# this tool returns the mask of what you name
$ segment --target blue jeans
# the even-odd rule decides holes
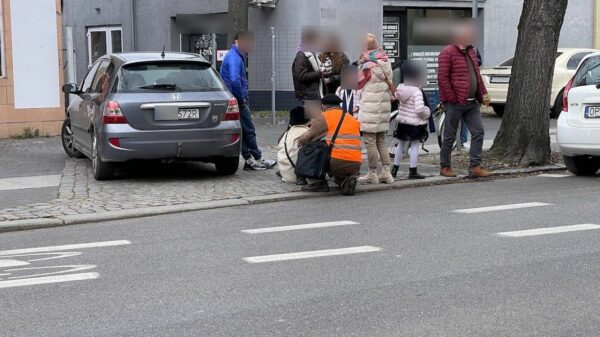
[[[248,104],[240,111],[240,120],[242,128],[242,155],[244,160],[248,160],[252,158],[259,160],[262,158],[262,154],[257,144],[255,127],[252,120],[251,110]]]

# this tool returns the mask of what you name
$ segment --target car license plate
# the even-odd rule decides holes
[[[199,119],[199,109],[179,109],[178,112],[178,119],[180,120],[195,119]]]
[[[600,118],[600,106],[588,106],[585,108],[585,112],[584,114],[585,118]]]
[[[510,77],[508,76],[492,76],[490,80],[490,83],[497,83],[506,84],[510,82]]]

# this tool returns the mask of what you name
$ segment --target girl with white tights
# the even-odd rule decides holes
[[[403,66],[403,71],[405,83],[399,85],[396,92],[396,97],[399,101],[399,111],[397,116],[398,126],[394,135],[400,142],[395,152],[394,165],[391,172],[393,177],[397,175],[399,168],[400,161],[406,148],[408,142],[410,145],[410,156],[409,169],[410,167],[409,179],[425,179],[425,176],[419,174],[417,170],[417,164],[421,139],[425,137],[427,133],[427,127],[430,110],[424,103],[424,94],[418,84],[423,75],[419,68],[406,62]]]

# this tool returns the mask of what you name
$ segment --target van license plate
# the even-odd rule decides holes
[[[585,109],[585,115],[584,113],[585,118],[600,118],[600,106],[587,106]]]
[[[199,119],[199,109],[178,109],[178,119],[180,120]]]

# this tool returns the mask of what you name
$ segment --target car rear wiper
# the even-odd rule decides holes
[[[151,89],[158,90],[177,90],[178,88],[176,84],[151,84],[153,85],[149,85],[138,87],[141,89],[148,89],[153,90]]]

